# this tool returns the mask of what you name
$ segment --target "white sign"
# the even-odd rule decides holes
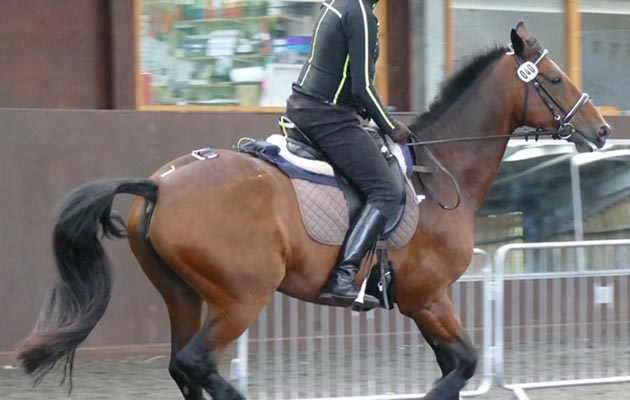
[[[594,304],[598,305],[605,304],[614,304],[614,290],[613,286],[594,286]]]
[[[537,66],[532,62],[528,61],[521,64],[517,71],[519,79],[526,83],[533,81],[537,76],[539,72]]]

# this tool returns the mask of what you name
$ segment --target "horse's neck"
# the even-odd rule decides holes
[[[434,123],[422,135],[424,140],[486,136],[511,133],[516,127],[514,119],[512,102],[507,97],[508,90],[496,79],[489,79],[489,71],[474,84]],[[431,149],[444,165],[454,176],[461,187],[462,204],[476,212],[481,206],[497,174],[508,139],[489,139],[491,140],[468,141],[449,143],[431,146]]]

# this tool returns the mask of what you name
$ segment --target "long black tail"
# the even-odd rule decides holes
[[[126,236],[126,227],[119,215],[112,215],[112,204],[117,193],[130,193],[156,201],[159,185],[155,180],[135,178],[123,178],[112,180],[99,180],[76,188],[62,200],[53,235],[53,246],[59,277],[47,300],[31,335],[18,344],[18,356],[26,372],[34,378],[37,385],[60,360],[63,360],[63,383],[67,378],[71,388],[72,369],[75,350],[86,338],[104,314],[110,299],[113,276],[108,258],[99,238],[99,232],[106,236],[122,238]]]

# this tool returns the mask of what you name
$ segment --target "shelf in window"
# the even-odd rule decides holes
[[[224,56],[192,56],[176,57],[179,59],[187,61],[202,61],[215,60],[221,58],[231,58],[235,60],[247,60],[264,58],[266,55],[258,54],[234,54],[236,55]]]
[[[284,14],[279,14],[277,15],[270,15],[252,16],[238,17],[201,19],[185,20],[179,21],[173,25],[174,27],[180,29],[193,28],[200,24],[215,23],[219,23],[249,21],[268,20],[270,21],[282,19],[289,19],[290,17]]]
[[[224,82],[220,83],[206,83],[202,84],[194,83],[185,83],[186,87],[191,88],[229,88],[234,86],[235,85],[231,82]]]
[[[205,100],[191,101],[187,101],[186,104],[190,106],[195,106],[199,107],[206,106],[240,106],[239,100],[234,99],[215,99],[211,100]]]

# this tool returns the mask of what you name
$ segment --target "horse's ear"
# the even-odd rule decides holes
[[[518,35],[525,41],[527,41],[531,36],[524,22],[520,21],[517,25],[515,29]]]
[[[525,44],[523,40],[519,35],[515,29],[511,29],[511,40],[513,49],[516,55],[521,56],[522,56],[525,48]]]

